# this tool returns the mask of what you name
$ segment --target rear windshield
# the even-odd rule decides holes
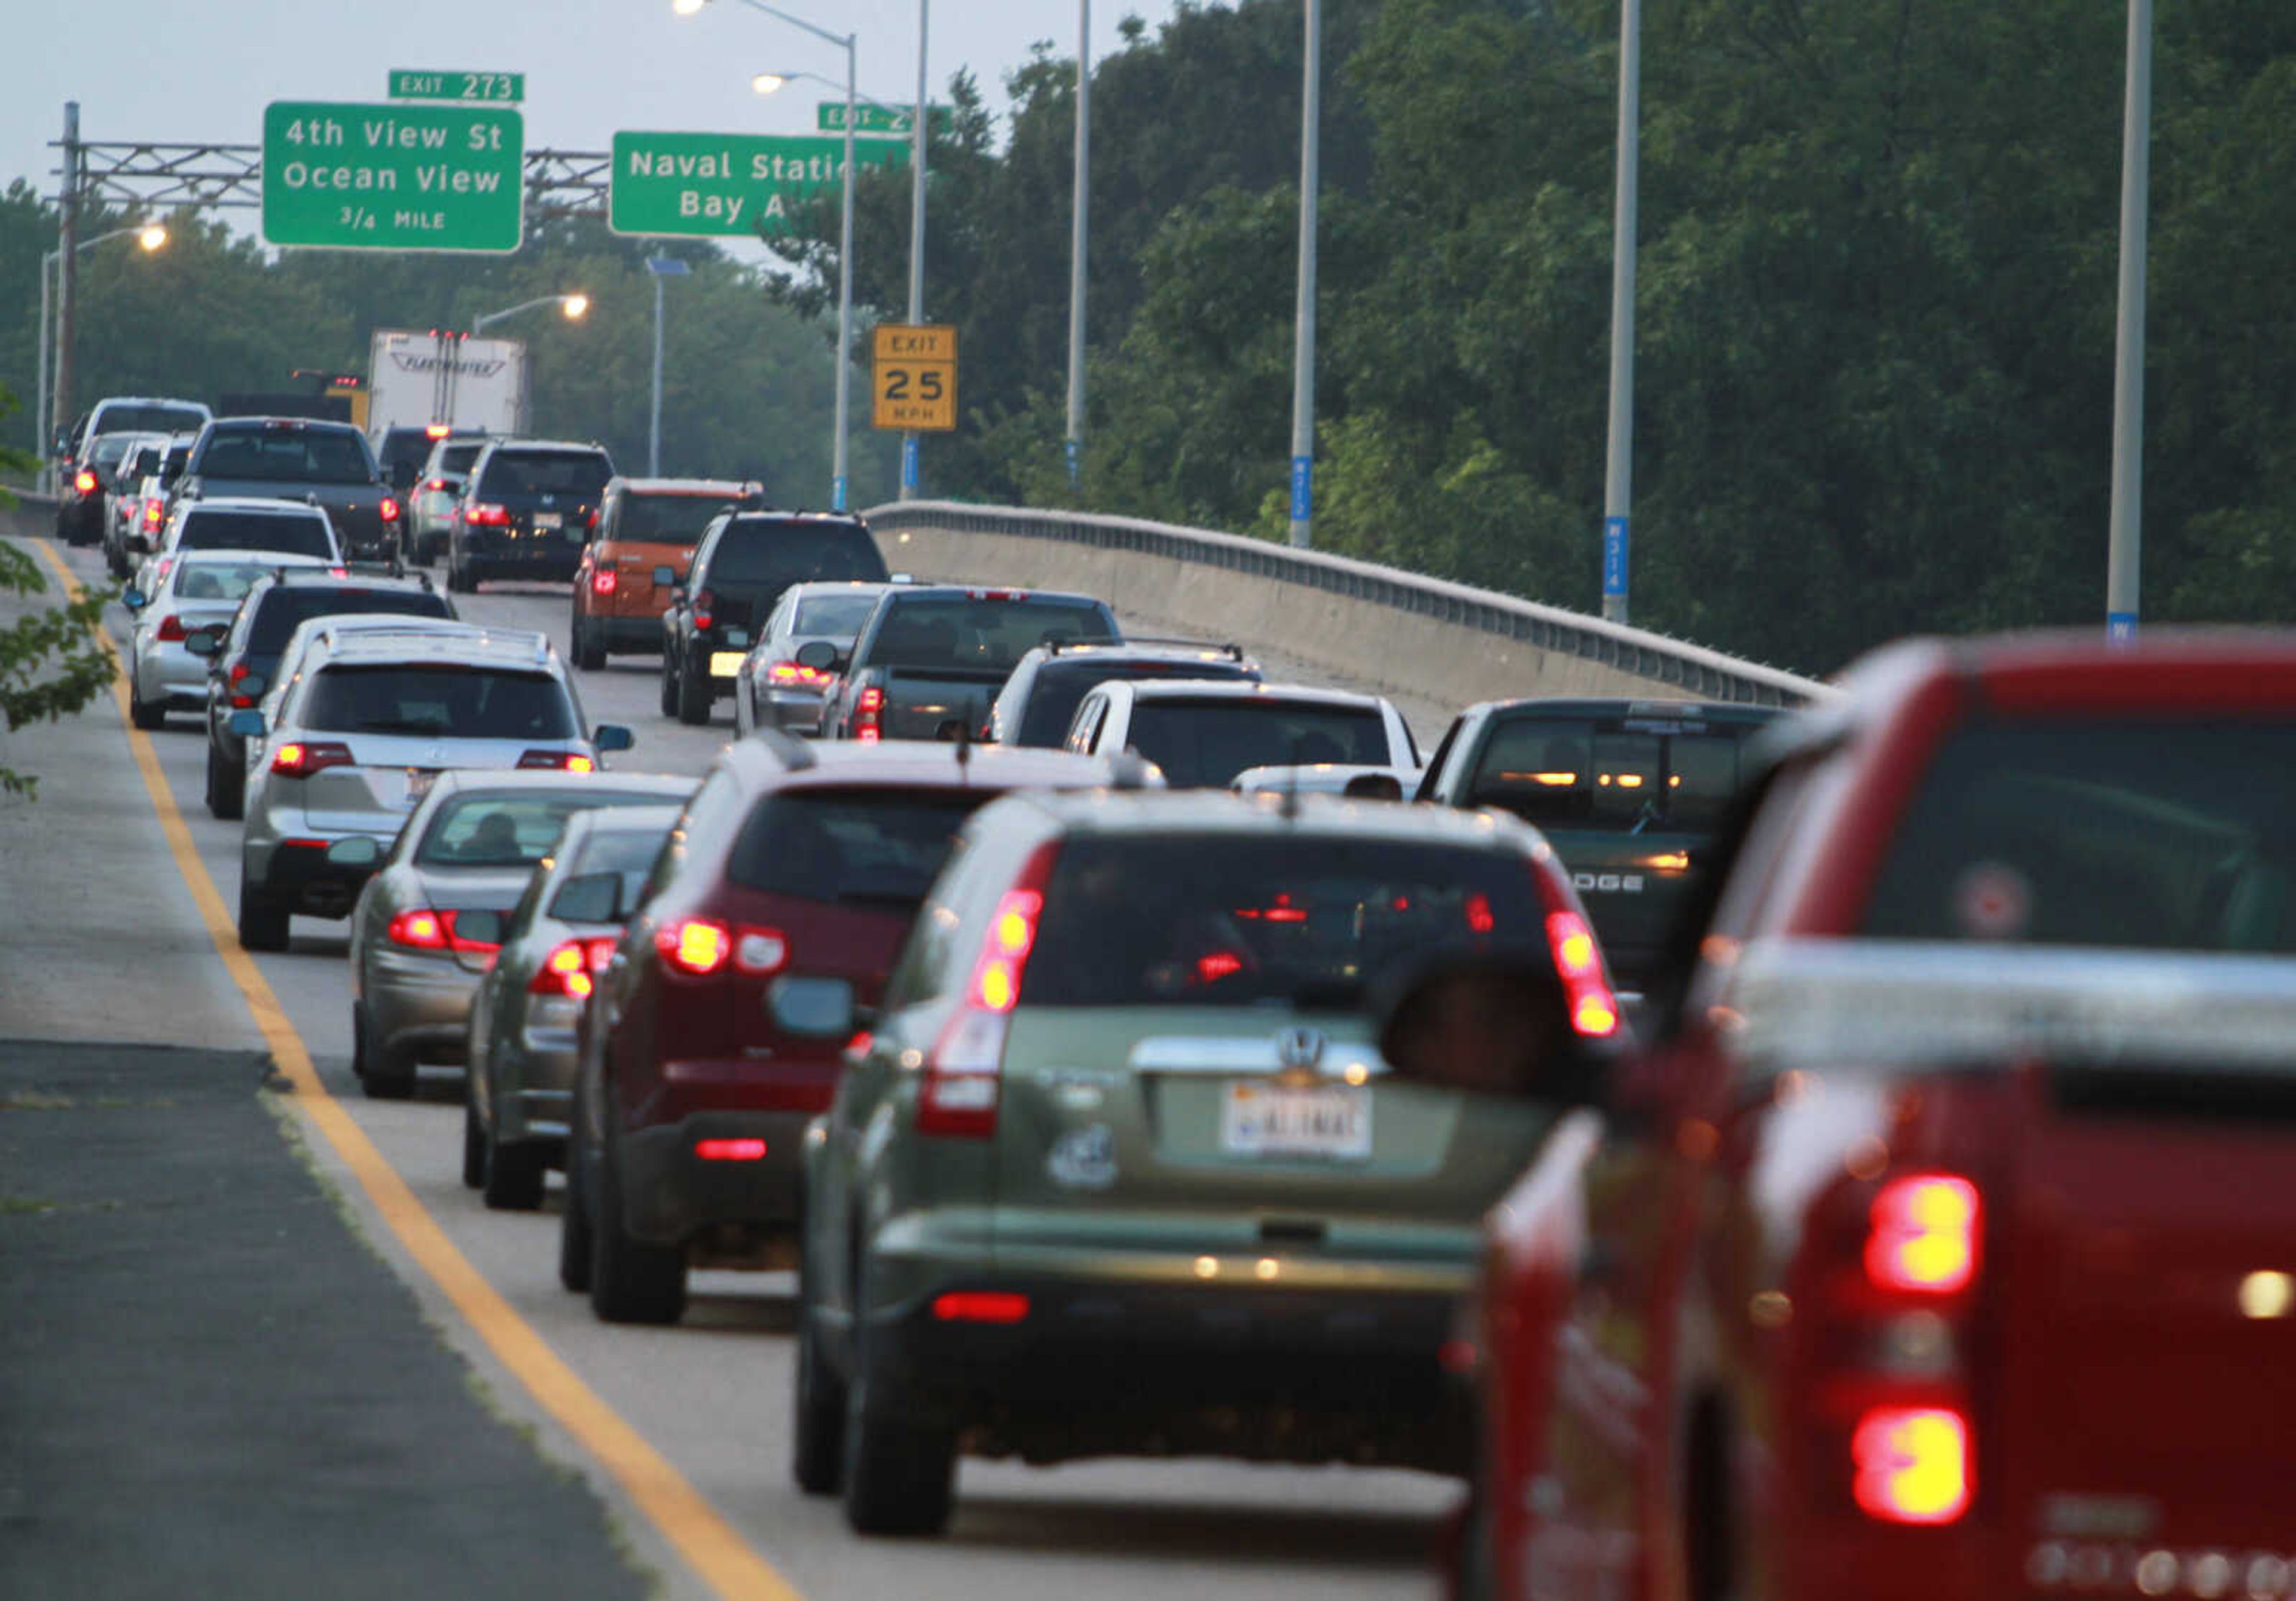
[[[258,427],[210,431],[198,469],[203,478],[223,480],[366,484],[375,476],[364,439],[355,431],[316,427],[266,425]]]
[[[105,434],[97,438],[90,450],[91,465],[108,471],[119,465],[135,442],[131,434]]]
[[[873,539],[864,529],[850,525],[794,522],[757,518],[741,518],[728,526],[709,559],[709,576],[712,582],[763,585],[777,592],[794,583],[816,580],[885,581],[889,575]]]
[[[800,602],[792,629],[793,635],[855,639],[878,602],[877,593],[829,594],[808,597]]]
[[[277,586],[265,595],[251,622],[246,650],[255,653],[275,653],[282,650],[298,625],[313,617],[342,614],[401,614],[426,618],[452,619],[454,612],[444,596],[433,593],[315,585]]]
[[[313,731],[503,740],[561,740],[577,736],[574,713],[564,688],[550,675],[454,666],[343,665],[325,667],[312,686],[301,721]]]
[[[102,406],[97,421],[104,432],[133,432],[144,431],[170,433],[198,431],[209,419],[204,413],[190,407],[163,405],[120,405]]]
[[[1543,717],[1504,722],[1493,731],[1471,779],[1466,804],[1501,807],[1541,827],[1602,831],[1650,829],[1673,832],[1710,830],[1717,825],[1741,784],[1744,741],[1763,725],[1754,720],[1681,720],[1660,718],[1562,718]]]
[[[1111,640],[1119,637],[1104,610],[1097,603],[1068,599],[965,597],[904,598],[894,603],[870,650],[873,663],[922,670],[942,668],[1011,669],[1029,649],[1058,640]]]
[[[277,513],[193,508],[187,514],[177,540],[178,549],[243,549],[266,550],[324,558],[336,555],[329,525],[322,514]]]
[[[1128,744],[1160,768],[1172,787],[1226,787],[1245,768],[1264,765],[1337,763],[1387,766],[1394,763],[1382,718],[1377,709],[1268,700],[1220,700],[1142,702],[1134,705]]]
[[[438,472],[465,474],[486,443],[482,439],[464,444],[447,444],[439,454]]]
[[[165,446],[148,443],[137,446],[127,455],[125,464],[127,477],[136,480],[157,474],[165,454]]]
[[[562,791],[525,791],[512,794],[472,794],[445,802],[435,815],[418,849],[415,860],[424,866],[514,866],[538,862],[557,841],[570,816],[602,806],[642,803],[661,798],[588,786],[571,786]],[[647,859],[660,850],[658,835]]]
[[[627,493],[623,498],[612,537],[617,539],[689,547],[696,544],[710,521],[727,506],[731,495],[655,493]]]
[[[594,827],[568,877],[612,873],[620,877],[619,906],[628,907],[637,905],[643,887],[661,851],[671,825],[667,824],[644,830],[624,828],[609,831]]]
[[[390,430],[384,436],[378,456],[386,471],[401,466],[418,469],[427,458],[435,443],[426,430],[422,429]]]
[[[1166,678],[1259,680],[1259,671],[1237,662],[1172,661],[1148,660],[1094,661],[1088,657],[1072,661],[1046,661],[1037,671],[1017,736],[1011,742],[1023,746],[1056,747],[1062,743],[1078,704],[1093,686],[1104,681]]]
[[[485,497],[537,495],[596,497],[612,476],[611,462],[602,454],[593,451],[497,451],[488,461],[479,490]]]
[[[1930,940],[1998,939],[2060,945],[2296,955],[2296,722],[2119,719],[2001,721],[1968,726],[1949,739],[1909,809],[1866,914],[1865,932],[1878,937]]]
[[[180,474],[188,459],[194,441],[186,440],[172,444],[168,447],[160,471],[163,477],[172,478]]]
[[[174,594],[177,599],[186,601],[239,601],[251,587],[276,569],[271,562],[185,562],[176,569]]]
[[[727,874],[734,883],[763,892],[809,900],[912,911],[921,903],[948,855],[955,833],[991,793],[984,791],[906,792],[864,790],[812,790],[769,796],[758,803],[746,821],[729,860]]]
[[[1306,992],[1347,993],[1430,948],[1536,945],[1544,928],[1541,904],[1526,863],[1515,858],[1445,844],[1258,833],[1237,835],[1078,838],[1062,848],[1022,983],[1025,1002],[1048,1006],[1234,1005],[1293,1002]]]

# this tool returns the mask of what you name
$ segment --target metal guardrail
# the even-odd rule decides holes
[[[1835,691],[1823,683],[1658,634],[1550,605],[1330,554],[1298,550],[1250,538],[1124,517],[985,506],[951,502],[917,501],[881,505],[864,513],[873,530],[895,532],[928,530],[1038,538],[1214,566],[1251,576],[1345,595],[1562,654],[1591,660],[1700,699],[1791,707],[1830,698]]]

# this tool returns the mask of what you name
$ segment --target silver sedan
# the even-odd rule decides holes
[[[150,730],[161,727],[169,710],[204,711],[208,700],[209,661],[188,648],[191,636],[212,628],[218,637],[229,628],[246,593],[260,579],[288,566],[325,567],[326,562],[272,552],[226,549],[186,553],[156,579],[155,592],[148,595],[131,588],[122,598],[135,618],[130,661],[131,715],[135,727]]]
[[[463,1178],[494,1210],[529,1210],[541,1204],[545,1168],[562,1167],[577,1070],[577,1028],[597,973],[612,956],[620,931],[679,813],[676,806],[634,806],[596,809],[570,817],[562,839],[541,865],[504,931],[502,949],[478,989],[469,1017]]]
[[[353,982],[354,1067],[369,1097],[402,1100],[414,1093],[420,1064],[459,1065],[463,1060],[468,1017],[474,994],[495,957],[511,914],[572,814],[593,808],[683,802],[693,789],[692,779],[648,775],[464,769],[441,773],[363,888],[352,915],[349,952]]]

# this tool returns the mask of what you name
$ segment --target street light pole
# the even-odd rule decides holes
[[[45,253],[40,264],[40,318],[37,333],[37,374],[35,397],[36,447],[41,464],[36,483],[41,493],[53,492],[53,429],[49,419],[52,398],[48,386],[51,341],[53,335],[50,283],[55,253]]]
[[[1091,57],[1090,53],[1091,0],[1079,0],[1078,48],[1076,97],[1066,447],[1067,468],[1072,492],[1079,488],[1084,427],[1086,270],[1088,232]]]
[[[1635,301],[1638,201],[1639,67],[1642,0],[1621,0],[1620,78],[1614,213],[1614,245],[1610,395],[1603,555],[1602,616],[1621,625],[1628,620],[1635,346]]]
[[[1320,100],[1321,0],[1305,0],[1305,45],[1292,427],[1289,544],[1305,549],[1311,546],[1316,259]]]
[[[835,380],[836,433],[833,448],[832,509],[840,513],[849,510],[849,395],[853,361],[852,332],[853,243],[855,218],[856,166],[855,126],[857,117],[857,35],[849,33],[844,42],[848,63],[840,209],[840,240],[839,256],[839,358]]]
[[[922,324],[926,206],[925,189],[930,103],[928,32],[929,0],[919,0],[919,25],[917,91],[913,136],[912,233],[907,317],[911,326]],[[905,501],[916,497],[920,484],[919,439],[913,430],[903,435],[899,498]],[[849,107],[849,139],[852,116]]]
[[[71,406],[76,301],[76,267],[80,169],[78,102],[65,103],[62,204],[60,218],[58,324],[53,394],[50,412],[51,423],[57,428],[67,427]]]
[[[649,438],[649,476],[660,476],[660,452],[664,357],[664,311],[665,281],[668,277],[689,275],[691,269],[683,259],[657,255],[646,259],[646,269],[653,280],[654,303],[654,336],[652,356]]]
[[[2128,0],[2112,482],[2109,520],[2107,629],[2111,639],[2133,640],[2138,626],[2141,583],[2141,534],[2152,14],[2152,0]]]

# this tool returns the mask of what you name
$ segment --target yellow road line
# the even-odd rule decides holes
[[[94,632],[114,665],[112,693],[163,833],[215,946],[280,1069],[291,1082],[299,1109],[357,1179],[388,1227],[480,1337],[543,1407],[600,1462],[705,1583],[729,1601],[802,1601],[795,1588],[764,1559],[681,1474],[581,1380],[469,1261],[317,1075],[309,1053],[254,960],[238,945],[235,924],[194,847],[149,736],[128,721],[129,686],[113,642],[100,626]],[[82,587],[48,541],[29,541],[53,566],[70,598],[79,599]]]

